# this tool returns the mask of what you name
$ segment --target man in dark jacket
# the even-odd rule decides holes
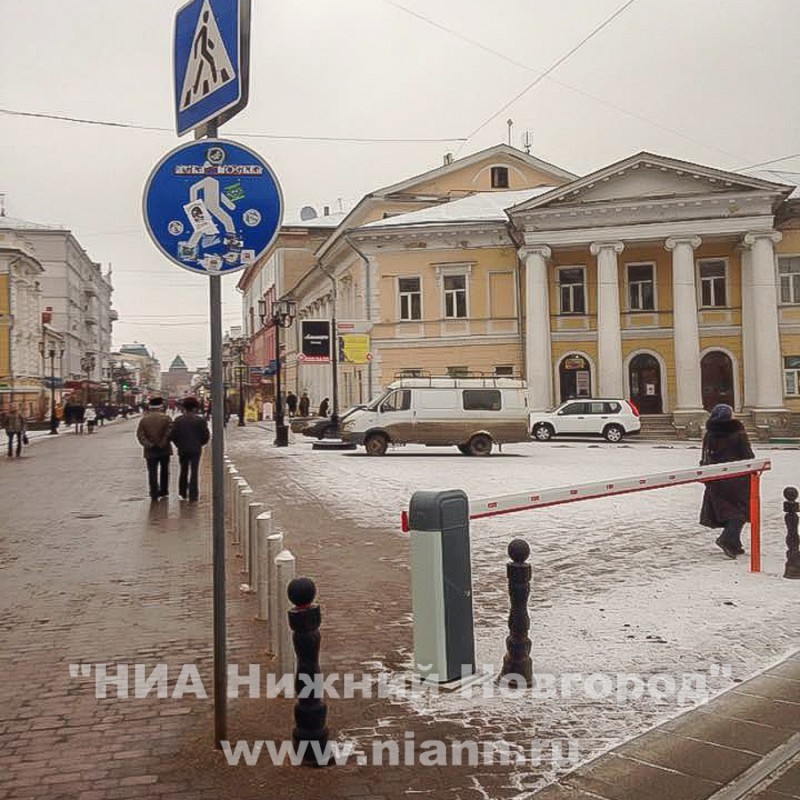
[[[142,446],[147,464],[150,496],[152,501],[156,501],[169,494],[169,462],[172,452],[172,447],[170,443],[170,431],[172,422],[165,412],[162,398],[154,397],[149,401],[149,409],[140,421],[137,430],[137,439]]]
[[[748,475],[734,478],[711,481],[706,484],[701,512],[700,523],[708,528],[723,528],[722,534],[716,539],[716,543],[728,557],[734,559],[745,552],[741,542],[741,532],[745,522],[750,522],[750,480]],[[752,459],[754,455],[746,432],[741,422],[733,418],[733,409],[724,403],[713,408],[706,425],[706,431],[703,442],[701,466]]]
[[[179,480],[179,494],[182,499],[187,499],[191,502],[196,502],[199,496],[198,477],[198,469],[203,446],[207,444],[210,438],[210,434],[207,422],[199,413],[199,402],[193,397],[186,397],[183,402],[184,413],[173,422],[170,438],[178,450],[180,467]]]

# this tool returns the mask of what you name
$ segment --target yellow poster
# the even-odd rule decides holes
[[[347,334],[339,336],[340,342],[340,352],[341,360],[346,363],[361,364],[365,364],[369,362],[370,348],[370,336],[366,334]]]

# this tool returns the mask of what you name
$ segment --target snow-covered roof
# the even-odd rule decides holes
[[[315,228],[332,229],[337,227],[343,219],[347,216],[346,212],[336,212],[331,214],[316,217],[312,219],[303,220],[298,216],[293,215],[283,219],[282,227],[296,227]]]
[[[12,230],[67,230],[60,226],[54,226],[41,224],[17,218],[0,215],[0,228]]]
[[[362,228],[380,228],[417,225],[431,225],[464,222],[506,222],[508,218],[505,212],[506,209],[552,190],[554,186],[542,186],[523,190],[480,192],[446,203],[415,211],[367,223]]]
[[[796,199],[800,198],[800,173],[782,170],[760,169],[749,169],[742,171],[742,173],[767,181],[793,185],[795,187],[788,199]]]

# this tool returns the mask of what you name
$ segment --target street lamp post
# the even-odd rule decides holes
[[[245,403],[243,383],[243,373],[244,369],[243,360],[243,354],[245,345],[243,341],[237,342],[238,360],[238,374],[239,397],[238,406],[238,421],[237,426],[241,427],[245,426]]]
[[[50,402],[50,428],[49,435],[57,435],[59,422],[56,414],[54,362],[56,355],[56,350],[55,345],[51,343],[47,351],[44,341],[39,343],[39,349],[43,359],[47,356],[50,360],[50,389],[51,393]],[[60,358],[63,358],[64,348],[60,348]]]
[[[276,431],[276,435],[274,443],[276,447],[283,447],[288,446],[288,428],[285,424],[281,388],[280,329],[290,327],[296,315],[296,301],[288,299],[281,300],[272,302],[270,318],[275,328],[275,344],[276,378],[275,387],[276,391],[274,416]],[[262,327],[266,324],[268,317],[266,300],[262,299],[259,302],[259,311]]]
[[[88,399],[88,385],[91,378],[91,374],[95,367],[95,358],[91,355],[86,355],[81,358],[81,366],[87,377],[84,385],[83,394],[83,405],[86,406]]]

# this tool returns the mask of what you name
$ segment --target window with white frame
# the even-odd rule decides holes
[[[629,307],[631,311],[655,310],[655,291],[654,264],[627,264]]]
[[[560,313],[565,314],[586,314],[585,270],[583,267],[566,267],[559,270]]]
[[[725,307],[727,303],[727,290],[726,267],[725,260],[706,260],[699,262],[700,290],[700,303],[703,308]]]
[[[411,278],[398,278],[398,285],[400,304],[400,320],[421,320],[421,282],[419,277]]]
[[[800,304],[800,256],[794,256],[784,257],[782,256],[778,258],[778,266],[780,285],[780,296],[782,304]]]
[[[784,379],[785,395],[791,395],[796,396],[800,395],[800,356],[786,356],[784,359]]]
[[[443,279],[445,310],[445,318],[452,319],[467,318],[467,290],[466,283],[467,279],[465,275],[445,275]]]

